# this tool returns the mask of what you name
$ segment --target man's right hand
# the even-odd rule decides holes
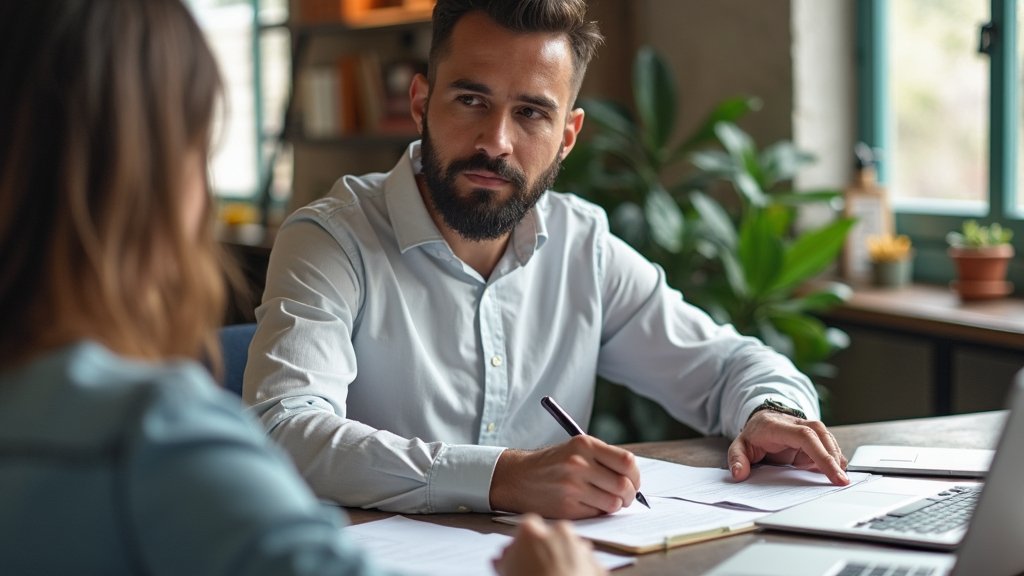
[[[565,443],[536,451],[504,450],[496,464],[490,488],[490,502],[492,509],[511,512],[534,512],[548,518],[572,519],[585,518],[614,512],[631,504],[640,485],[640,476],[633,454],[624,449],[609,445],[594,437],[582,435],[571,438]]]

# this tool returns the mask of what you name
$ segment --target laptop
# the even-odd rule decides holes
[[[961,544],[975,508],[984,509],[986,522],[996,520],[1003,525],[1013,527],[1016,533],[1024,533],[1024,499],[1019,488],[1024,474],[1024,371],[1020,371],[1010,392],[1009,411],[985,484],[969,480],[938,480],[903,477],[883,477],[873,478],[851,487],[758,519],[756,524],[767,528],[860,539],[951,551]]]
[[[1006,576],[1024,573],[1024,550],[1019,537],[1024,533],[1024,498],[1019,488],[1024,464],[1024,369],[1016,377],[1010,393],[1009,412],[987,479],[966,530],[959,531],[962,538],[944,540],[939,545],[927,539],[915,541],[911,536],[879,538],[862,529],[850,528],[889,512],[890,507],[874,509],[853,499],[843,499],[830,506],[831,494],[758,520],[756,524],[774,528],[940,548],[959,547],[955,555],[911,550],[847,548],[838,543],[825,544],[754,543],[713,569],[705,576],[769,576],[774,574],[792,576],[852,576],[858,574],[904,574],[908,576],[967,576],[980,574]],[[893,492],[888,490],[893,484],[922,482],[905,478],[884,478],[863,483],[874,488],[862,490],[864,500],[886,500]],[[907,499],[896,499],[895,508],[907,507]],[[846,522],[827,522],[832,513]],[[851,492],[858,485],[835,494]],[[810,514],[819,514],[816,522]]]
[[[881,474],[896,474],[934,476],[973,477],[980,478],[987,475],[995,450],[881,445],[862,445],[856,449],[848,464],[848,472],[867,472]]]

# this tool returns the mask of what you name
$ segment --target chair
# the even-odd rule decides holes
[[[224,368],[224,387],[240,396],[242,395],[243,377],[248,355],[248,348],[256,329],[256,323],[246,323],[224,326],[219,331],[219,336],[222,349]]]

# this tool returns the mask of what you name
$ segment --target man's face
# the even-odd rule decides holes
[[[483,150],[470,157],[453,160],[442,166],[428,128],[428,123],[425,118],[422,124],[422,171],[433,206],[442,217],[446,225],[468,240],[489,240],[499,238],[512,230],[536,203],[545,191],[552,186],[559,172],[561,148],[549,167],[530,184],[524,172],[513,166],[503,158],[490,158]],[[507,182],[511,187],[510,193],[502,197],[495,189],[484,186],[475,186],[466,193],[460,192],[457,186],[460,175],[486,173],[488,178],[497,178]]]
[[[454,27],[449,53],[438,61],[434,85],[428,94],[425,78],[418,77],[413,88],[413,109],[421,128],[424,178],[431,206],[448,226],[468,240],[498,239],[512,230],[556,178],[561,160],[571,147],[582,124],[582,111],[568,111],[572,92],[572,52],[565,35],[544,33],[518,34],[506,30],[481,13],[469,13]]]

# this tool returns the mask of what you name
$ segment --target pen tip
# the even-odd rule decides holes
[[[642,493],[638,492],[637,492],[636,496],[636,500],[638,501],[645,506],[650,509],[651,507],[647,500]]]

